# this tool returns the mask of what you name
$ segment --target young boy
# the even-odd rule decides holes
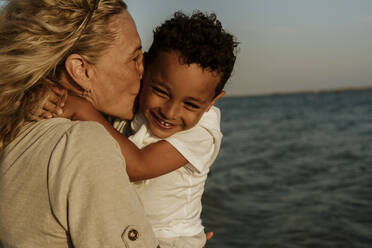
[[[145,67],[139,100],[139,110],[129,126],[131,133],[128,140],[124,135],[126,122],[118,120],[113,123],[118,133],[98,112],[76,97],[69,97],[64,112],[74,109],[80,110],[73,113],[72,119],[99,121],[118,142],[126,161],[127,171],[142,201],[147,215],[152,225],[161,247],[205,247],[205,236],[200,217],[202,207],[201,200],[208,172],[219,151],[222,135],[220,131],[220,110],[213,106],[224,94],[223,88],[233,69],[237,44],[233,36],[225,32],[214,14],[206,15],[198,11],[188,17],[180,12],[176,12],[173,17],[154,30],[154,42],[145,56]]]

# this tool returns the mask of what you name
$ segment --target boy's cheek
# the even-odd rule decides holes
[[[202,116],[204,112],[205,111],[200,111],[196,112],[192,112],[186,115],[184,119],[186,123],[186,128],[189,129],[193,127],[198,123]]]

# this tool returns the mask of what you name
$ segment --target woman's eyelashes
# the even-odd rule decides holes
[[[142,58],[142,54],[139,54],[133,58],[133,61],[137,62]]]
[[[134,56],[132,60],[135,62],[142,62],[143,55],[142,51],[138,51],[136,56],[135,57]]]

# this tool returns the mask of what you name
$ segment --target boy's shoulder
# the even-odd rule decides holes
[[[176,133],[165,140],[179,151],[188,161],[198,173],[207,172],[209,167],[215,159],[219,151],[222,138],[222,134],[220,130],[220,111],[218,107],[212,106],[208,111],[204,113],[197,125],[190,129]]]
[[[169,137],[165,139],[169,142],[173,139],[175,142],[188,143],[192,146],[195,144],[207,143],[212,146],[216,140],[221,140],[222,134],[220,128],[220,121],[221,117],[220,115],[220,111],[218,107],[212,106],[208,111],[204,113],[198,123],[193,127],[187,130],[178,132]]]
[[[198,124],[197,125],[210,129],[211,128],[220,130],[221,113],[219,108],[215,106],[212,106],[209,110],[203,114]]]

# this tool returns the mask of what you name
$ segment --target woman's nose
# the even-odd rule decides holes
[[[144,72],[144,66],[143,61],[144,63],[143,56],[143,55],[142,52],[138,60],[137,61],[137,70],[139,74],[140,79],[142,79]]]

